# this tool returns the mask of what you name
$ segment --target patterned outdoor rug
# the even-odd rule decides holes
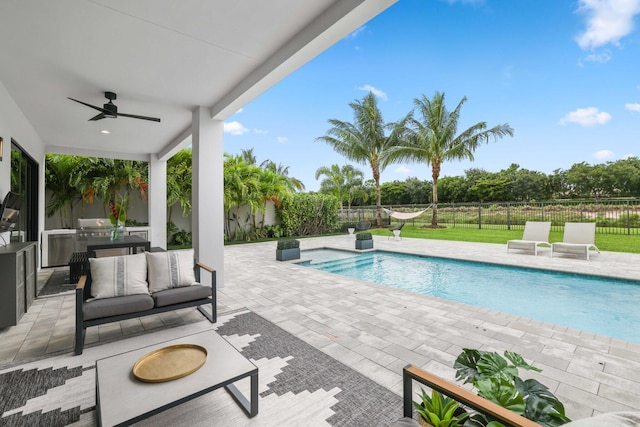
[[[72,291],[76,288],[76,284],[71,284],[69,274],[69,268],[56,268],[55,270],[48,279],[43,288],[38,292],[38,296],[55,295],[64,292]]]
[[[248,419],[226,392],[220,389],[145,420],[141,425],[205,425],[228,426],[256,425],[267,426],[387,426],[402,416],[402,402],[399,396],[339,362],[268,321],[252,312],[245,310],[220,316],[214,329],[259,368],[259,413],[254,419]],[[213,326],[205,321],[87,348],[81,356],[67,354],[34,362],[0,371],[0,425],[17,426],[30,426],[97,425],[95,417],[95,360],[209,329]],[[248,382],[238,384],[241,390],[248,388]]]

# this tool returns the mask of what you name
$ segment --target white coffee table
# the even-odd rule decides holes
[[[227,390],[249,418],[258,414],[258,368],[224,339],[214,331],[205,331],[196,334],[102,359],[96,361],[96,404],[98,425],[103,426],[129,425],[222,387]],[[195,344],[206,348],[208,353],[207,360],[199,370],[183,378],[161,383],[147,383],[137,380],[132,373],[132,367],[137,360],[154,350],[176,344]],[[233,384],[234,382],[250,376],[250,396],[248,400]]]

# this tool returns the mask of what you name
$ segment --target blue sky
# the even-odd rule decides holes
[[[348,161],[316,138],[325,135],[330,118],[353,122],[353,113],[348,104],[372,90],[376,94],[386,122],[397,121],[413,108],[413,99],[439,91],[446,93],[446,104],[451,111],[465,95],[468,99],[462,108],[459,132],[482,120],[489,126],[507,123],[515,130],[514,135],[479,147],[473,161],[443,163],[441,176],[463,175],[466,169],[478,167],[494,173],[516,162],[523,168],[550,173],[583,161],[593,164],[640,155],[640,4],[640,0],[456,0],[401,0],[393,6],[247,105],[225,122],[225,152],[233,154],[252,147],[259,162],[269,159],[289,167],[290,175],[302,180],[308,190],[319,189],[314,172],[322,166],[353,164],[371,178],[370,167]],[[382,174],[381,182],[406,179],[411,176],[430,181],[431,169],[423,164],[392,164]]]

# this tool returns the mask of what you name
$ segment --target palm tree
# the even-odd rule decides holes
[[[457,130],[461,107],[468,98],[464,97],[453,111],[448,111],[445,105],[445,94],[436,92],[431,100],[424,95],[419,99],[414,99],[414,103],[420,115],[420,120],[413,118],[413,110],[405,119],[407,124],[405,128],[406,134],[403,145],[393,149],[393,158],[402,161],[425,162],[432,170],[433,213],[431,227],[437,227],[437,185],[442,163],[449,160],[461,160],[465,159],[474,160],[474,152],[480,144],[489,142],[490,138],[496,140],[506,135],[513,136],[513,130],[508,124],[498,125],[488,129],[486,122],[479,122],[458,134]]]
[[[280,163],[276,165],[276,163],[270,160],[266,160],[259,165],[264,169],[273,172],[280,175],[284,178],[286,186],[290,192],[295,192],[304,190],[305,186],[302,181],[294,177],[289,177],[289,166],[284,166]]]
[[[186,216],[190,214],[192,209],[191,201],[192,191],[192,150],[190,148],[181,150],[167,161],[167,222],[172,222],[172,208],[174,204],[179,203],[182,209],[182,215]]]
[[[345,189],[345,177],[338,164],[334,164],[329,167],[324,166],[317,169],[315,175],[315,179],[317,180],[322,176],[326,177],[321,181],[320,192],[330,194],[336,197],[339,201],[341,210],[343,207],[344,195]]]
[[[335,119],[330,119],[329,123],[333,126],[328,130],[326,135],[315,140],[325,142],[332,146],[334,150],[348,159],[363,164],[368,164],[371,169],[376,188],[377,225],[382,226],[381,213],[380,174],[393,160],[390,149],[398,144],[398,139],[403,133],[399,131],[402,127],[392,123],[388,124],[384,123],[382,114],[378,107],[375,95],[371,92],[361,100],[357,100],[349,104],[354,113],[354,123],[345,122]],[[385,134],[387,129],[391,129],[390,134]]]
[[[352,200],[361,193],[357,190],[363,185],[364,176],[363,172],[351,165],[345,165],[341,167],[337,164],[334,164],[329,167],[321,167],[317,169],[315,176],[318,180],[323,174],[326,178],[321,183],[320,191],[326,193],[332,194],[338,198],[340,202],[340,208],[343,209],[343,202],[347,202],[349,211],[350,209]]]
[[[144,201],[146,200],[148,189],[147,177],[148,173],[148,166],[147,162],[101,158],[84,157],[79,159],[79,163],[74,173],[70,178],[70,182],[82,193],[82,199],[84,203],[92,203],[95,197],[101,199],[106,209],[109,204],[116,204],[118,198],[125,201],[125,211],[128,206],[131,190],[136,190]],[[121,191],[125,191],[125,195],[120,195]]]
[[[47,154],[45,160],[45,184],[46,190],[50,192],[50,197],[46,207],[46,213],[47,217],[53,216],[57,211],[61,211],[60,219],[62,228],[72,228],[73,214],[73,210],[74,204],[81,200],[80,193],[70,182],[70,177],[74,172],[78,163],[78,158],[74,156]]]

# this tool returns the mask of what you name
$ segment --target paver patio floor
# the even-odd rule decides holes
[[[225,281],[219,289],[219,310],[223,312],[245,307],[401,395],[401,373],[404,366],[411,363],[449,380],[454,380],[453,362],[464,346],[495,351],[511,350],[522,354],[527,361],[544,370],[539,374],[527,374],[540,380],[565,403],[568,416],[577,419],[611,411],[640,410],[640,345],[551,324],[373,284],[285,262],[275,261],[275,242],[225,246]],[[374,248],[403,252],[635,279],[640,279],[640,255],[608,252],[593,255],[590,261],[566,256],[550,258],[550,250],[542,249],[537,257],[530,253],[512,251],[507,255],[505,245],[454,242],[405,238],[399,241],[376,235]],[[70,294],[37,299],[18,325],[0,330],[0,365],[64,351],[72,352],[74,327],[74,296]],[[87,343],[98,342],[148,329],[205,320],[194,308],[171,313],[91,328],[87,332]],[[348,236],[301,239],[301,249],[328,247],[350,249],[354,247],[353,238]],[[40,273],[42,282],[50,272],[48,268]]]

